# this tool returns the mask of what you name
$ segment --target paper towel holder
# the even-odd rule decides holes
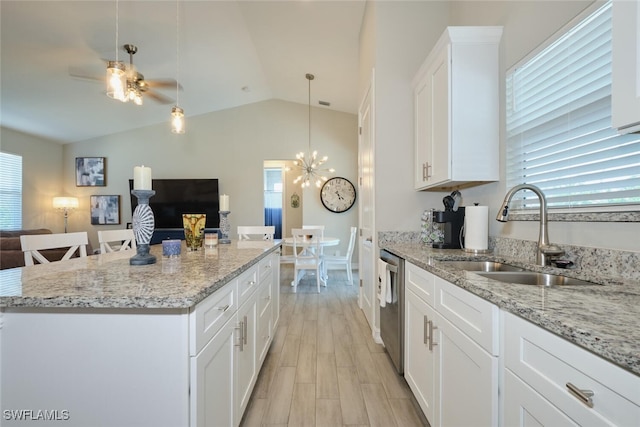
[[[464,235],[466,231],[466,221],[465,221],[462,226],[460,230],[459,240],[460,242],[460,246],[464,252],[468,253],[477,254],[485,254],[490,253],[493,251],[489,248],[485,249],[474,249],[465,247],[463,234]],[[479,203],[475,203],[472,205],[476,206],[479,206]]]

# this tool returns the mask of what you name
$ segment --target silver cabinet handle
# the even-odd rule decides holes
[[[245,346],[247,343],[247,337],[248,333],[247,330],[248,326],[247,325],[248,321],[247,316],[244,316],[243,327],[243,339]]]
[[[588,390],[580,389],[571,383],[569,382],[565,384],[567,388],[572,395],[577,398],[583,403],[590,408],[593,408],[594,404],[593,405],[592,397],[594,396],[594,392],[592,390]]]
[[[243,351],[244,347],[244,343],[243,336],[244,329],[243,322],[241,321],[235,329],[240,331],[239,344],[237,344],[235,345],[240,347],[240,351]]]
[[[223,307],[215,307],[216,310],[223,311],[223,312],[227,310],[230,306],[229,304],[228,304]]]
[[[436,329],[437,329],[437,327],[433,325],[433,321],[429,321],[428,323],[429,337],[429,351],[432,351],[434,346],[438,345],[434,342],[433,337],[433,330]]]
[[[423,343],[427,345],[429,341],[428,326],[429,323],[427,315],[424,315],[423,318]]]

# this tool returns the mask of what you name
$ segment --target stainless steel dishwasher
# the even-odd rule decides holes
[[[404,259],[390,253],[384,250],[380,250],[380,257],[386,264],[385,268],[389,270],[390,276],[390,287],[392,291],[397,297],[390,302],[386,302],[384,307],[380,307],[380,334],[386,350],[395,366],[398,373],[402,375],[404,372],[404,270]],[[378,295],[380,292],[380,283],[378,283]]]

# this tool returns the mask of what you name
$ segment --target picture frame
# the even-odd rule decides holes
[[[106,186],[106,167],[105,157],[75,157],[76,186],[81,187],[102,187]]]
[[[117,225],[121,223],[120,212],[120,195],[92,195],[90,198],[90,207],[91,225]]]

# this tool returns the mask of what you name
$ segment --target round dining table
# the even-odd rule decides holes
[[[341,240],[337,237],[324,236],[326,237],[321,237],[320,241],[320,245],[322,248],[332,246],[338,246]],[[282,240],[283,246],[292,247],[294,246],[294,241],[293,237],[287,237]],[[321,280],[325,286],[328,279],[328,274],[325,267],[323,270],[321,277]],[[303,242],[298,243],[303,247],[307,245]],[[292,287],[294,284],[292,281]]]

